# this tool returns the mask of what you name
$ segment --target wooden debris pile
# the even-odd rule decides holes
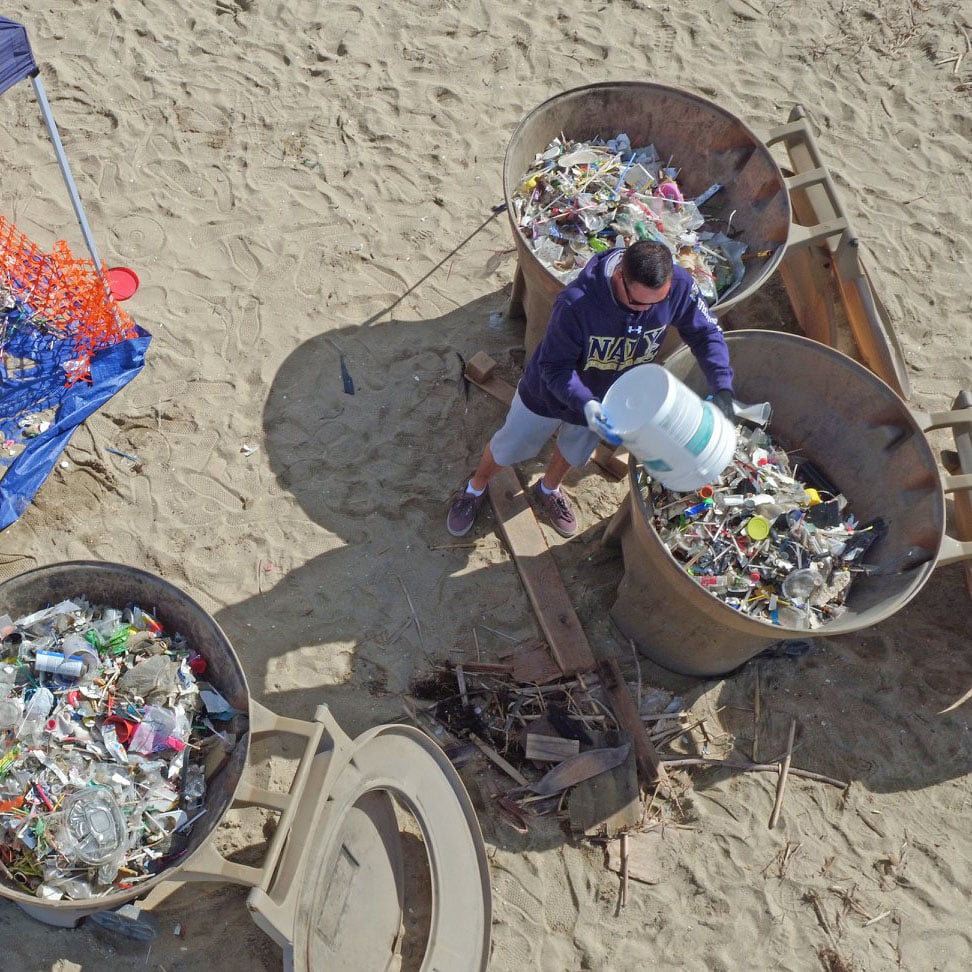
[[[736,752],[732,737],[689,712],[683,700],[659,689],[631,690],[613,660],[600,663],[595,671],[572,676],[559,675],[536,664],[540,654],[530,647],[514,656],[514,664],[461,663],[443,665],[414,686],[404,705],[415,723],[435,739],[458,768],[483,757],[508,780],[505,786],[490,774],[485,781],[486,794],[497,816],[515,830],[526,835],[542,816],[556,814],[571,837],[607,840],[606,866],[620,876],[619,905],[625,904],[629,873],[633,879],[655,884],[665,848],[658,835],[686,826],[676,786],[670,781],[666,771],[715,768],[777,773],[777,794],[768,827],[777,826],[788,775],[846,788],[845,782],[790,766],[797,722],[791,721],[786,749],[770,761],[756,762],[756,738],[751,760]],[[521,672],[527,663],[539,680],[524,681]],[[754,704],[754,724],[759,724],[758,689]]]

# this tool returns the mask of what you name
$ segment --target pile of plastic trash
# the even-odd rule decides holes
[[[611,139],[576,142],[556,137],[543,153],[538,154],[513,195],[514,219],[543,265],[565,283],[574,279],[594,253],[646,239],[661,241],[672,251],[674,261],[689,271],[710,304],[727,295],[743,278],[746,243],[731,238],[723,231],[709,229],[700,207],[723,187],[717,183],[693,199],[685,199],[678,183],[679,169],[659,157],[653,144],[633,149],[626,133]]]
[[[3,658],[0,667],[0,877],[9,888],[48,900],[85,899],[127,890],[171,865],[184,851],[193,825],[205,812],[206,781],[228,757],[245,727],[246,714],[237,712],[204,678],[208,662],[177,634],[168,635],[154,618],[139,608],[93,607],[81,596],[16,619],[0,616]]]
[[[869,569],[862,564],[863,553],[887,531],[882,518],[861,526],[847,509],[847,499],[810,463],[804,460],[791,464],[789,457],[764,430],[738,426],[734,459],[717,481],[693,493],[674,493],[653,480],[639,467],[639,483],[650,509],[652,525],[667,548],[699,585],[732,608],[766,623],[799,629],[816,629],[846,612],[845,601],[856,574]]]

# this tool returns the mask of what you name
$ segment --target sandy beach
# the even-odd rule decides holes
[[[192,595],[223,627],[242,661],[253,697],[279,714],[307,719],[325,702],[349,735],[403,717],[402,694],[449,657],[492,659],[540,631],[516,569],[488,511],[464,545],[448,545],[445,506],[504,413],[500,404],[462,385],[460,359],[484,349],[512,382],[523,367],[523,322],[505,318],[516,259],[503,203],[502,162],[511,133],[525,113],[562,90],[599,80],[652,80],[712,98],[763,137],[802,103],[864,249],[875,288],[889,309],[911,380],[913,409],[943,411],[972,380],[969,271],[972,267],[972,12],[960,3],[733,0],[692,4],[567,0],[560,4],[402,0],[399,4],[306,0],[11,1],[2,13],[26,24],[89,220],[107,264],[134,267],[143,284],[126,309],[153,337],[143,373],[80,428],[26,513],[0,536],[0,578],[66,559],[110,560],[154,571]],[[847,790],[791,777],[778,827],[767,829],[777,778],[764,772],[677,770],[665,826],[632,838],[645,865],[618,909],[618,880],[601,845],[569,838],[552,815],[521,836],[489,810],[491,767],[476,760],[461,770],[487,840],[493,897],[492,968],[498,972],[637,969],[951,972],[970,965],[972,701],[942,713],[972,687],[972,613],[962,565],[939,567],[914,600],[884,623],[852,635],[817,639],[807,656],[760,658],[724,679],[678,677],[640,659],[641,687],[676,693],[706,730],[666,751],[748,758],[753,746],[753,691],[760,689],[759,752],[782,755],[792,718],[798,723],[793,766],[851,782]],[[120,939],[88,922],[76,930],[50,929],[0,900],[1,970],[279,970],[280,950],[248,917],[244,888],[167,884],[146,903],[160,930],[152,945]],[[588,639],[636,679],[631,653],[608,617],[624,564],[599,536],[628,489],[590,465],[567,478],[581,530],[569,544],[543,528]],[[45,248],[64,238],[79,255],[84,247],[29,83],[3,95],[3,214]],[[217,844],[240,861],[259,860],[267,814],[243,809],[227,814]],[[279,784],[294,767],[292,750],[255,751],[251,771],[261,784]],[[342,388],[341,356],[356,386],[352,397]],[[520,468],[528,483],[543,469],[541,459]]]

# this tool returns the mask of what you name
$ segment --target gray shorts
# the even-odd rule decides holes
[[[529,410],[523,403],[517,391],[504,424],[491,439],[490,446],[494,459],[499,465],[508,466],[535,457],[552,436],[557,432],[557,445],[561,453],[570,465],[578,467],[585,465],[598,443],[598,436],[586,427],[564,422],[558,419],[541,416]]]

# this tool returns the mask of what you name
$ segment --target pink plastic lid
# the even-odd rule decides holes
[[[134,270],[125,267],[108,268],[106,275],[113,297],[120,302],[131,298],[138,290],[140,281]]]

